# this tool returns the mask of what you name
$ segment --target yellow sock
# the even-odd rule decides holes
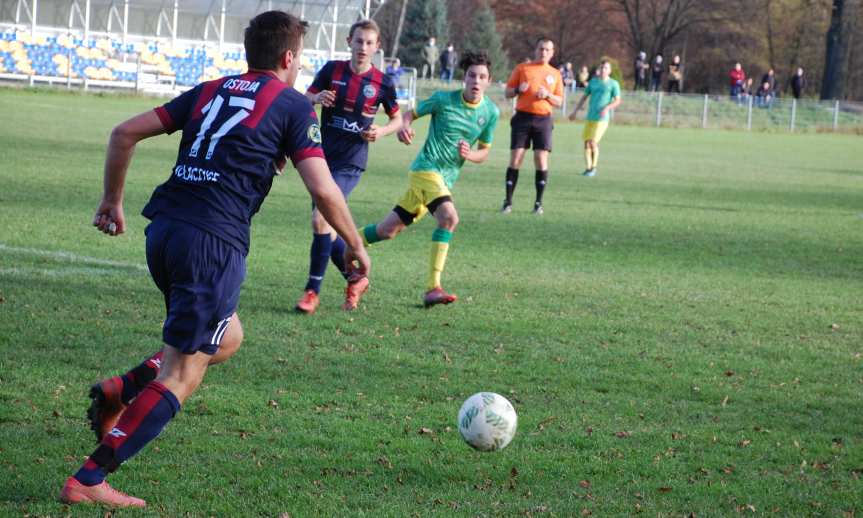
[[[430,266],[427,287],[428,290],[441,286],[441,275],[445,264],[449,246],[448,241],[452,234],[442,229],[437,229],[433,238],[430,259]],[[446,233],[445,241],[437,235],[442,232]]]
[[[585,146],[584,151],[586,168],[589,169],[593,168],[592,167],[593,159],[592,151],[590,147],[589,146]]]
[[[593,150],[592,157],[593,157],[591,169],[595,169],[597,167],[598,161],[599,152],[599,148],[598,146]]]

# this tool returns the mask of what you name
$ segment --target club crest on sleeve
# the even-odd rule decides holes
[[[315,143],[320,144],[322,140],[321,138],[321,134],[319,125],[315,123],[309,126],[307,133],[308,138]]]
[[[367,84],[363,89],[363,93],[366,98],[371,98],[375,96],[377,92],[376,88],[372,85],[371,84]]]
[[[477,120],[477,122],[479,126],[483,126],[485,125],[487,121],[486,121],[485,117],[480,116]]]
[[[555,79],[553,75],[549,74],[550,75],[547,75],[545,79],[547,84],[552,85],[555,83]]]

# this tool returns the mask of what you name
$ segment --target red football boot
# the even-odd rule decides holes
[[[60,496],[60,500],[65,504],[95,503],[113,507],[145,507],[146,503],[144,500],[131,496],[116,490],[108,485],[106,481],[94,486],[85,486],[73,477],[69,477],[63,487]]]
[[[442,287],[439,286],[425,293],[423,301],[425,307],[429,307],[440,304],[449,304],[457,301],[458,297],[454,294],[447,293]]]

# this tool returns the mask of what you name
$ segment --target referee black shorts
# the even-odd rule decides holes
[[[519,148],[551,151],[552,147],[552,140],[553,120],[551,115],[539,115],[517,111],[511,120],[511,149],[517,149]]]

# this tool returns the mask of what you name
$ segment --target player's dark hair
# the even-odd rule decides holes
[[[295,59],[299,59],[298,53],[304,36],[308,27],[308,23],[284,11],[273,10],[262,13],[251,19],[244,33],[244,44],[248,66],[252,69],[269,70],[277,70],[280,59],[288,49],[294,53]]]
[[[471,66],[480,65],[485,65],[490,73],[492,66],[492,62],[485,51],[471,52],[473,51],[465,51],[460,60],[459,66],[465,73]]]
[[[377,35],[378,40],[380,43],[380,36],[381,32],[379,26],[375,21],[367,19],[356,21],[350,28],[348,36],[351,40],[356,30],[370,30],[374,31]]]
[[[535,42],[535,47],[544,42],[550,42],[554,47],[554,43],[552,39],[546,36],[542,36],[538,38],[537,38]]]

